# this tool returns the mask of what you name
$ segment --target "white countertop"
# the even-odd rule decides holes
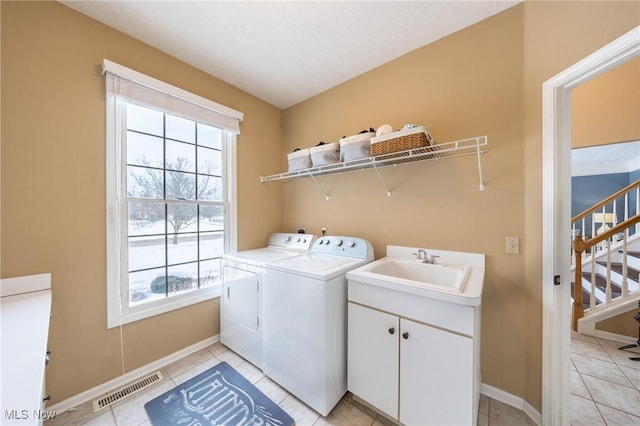
[[[1,335],[0,358],[0,380],[1,384],[0,403],[0,425],[18,425],[42,424],[45,364],[51,308],[51,278],[49,273],[31,276],[5,279],[0,280],[0,325]]]

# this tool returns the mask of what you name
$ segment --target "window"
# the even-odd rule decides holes
[[[235,248],[235,143],[242,114],[105,60],[104,67],[107,80],[107,273],[108,327],[113,327],[219,296],[220,292],[220,261],[222,254]]]

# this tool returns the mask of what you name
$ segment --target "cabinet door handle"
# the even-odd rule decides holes
[[[388,329],[389,334],[393,335],[395,333],[395,329],[396,328],[392,327]]]
[[[408,332],[404,332],[402,335],[402,336],[406,341],[409,337],[409,333]]]

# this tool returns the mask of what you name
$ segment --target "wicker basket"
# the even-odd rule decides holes
[[[378,156],[397,152],[426,147],[431,145],[432,140],[427,130],[423,127],[418,127],[410,132],[402,131],[392,133],[379,137],[373,138],[371,141],[371,156]]]

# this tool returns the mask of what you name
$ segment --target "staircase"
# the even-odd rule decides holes
[[[573,329],[583,334],[595,335],[595,323],[636,308],[640,295],[640,179],[583,212],[572,219],[572,233],[574,237],[572,251],[572,272],[575,278],[572,283],[573,305]],[[582,284],[576,288],[575,282]]]

